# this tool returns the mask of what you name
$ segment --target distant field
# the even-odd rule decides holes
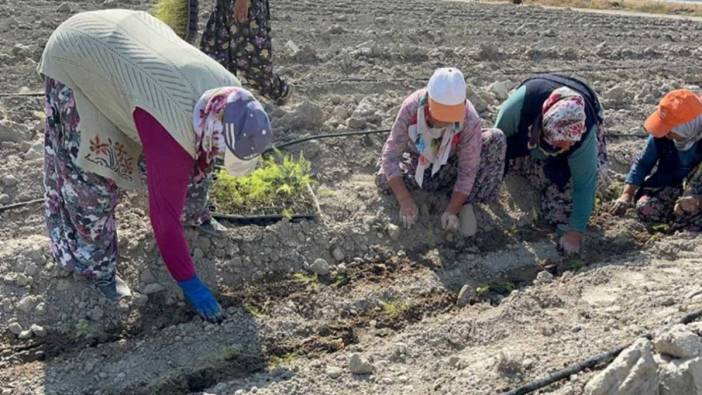
[[[616,9],[650,13],[669,14],[698,16],[702,16],[702,2],[698,1],[665,1],[643,0],[525,0],[524,3],[529,4],[537,4],[568,7],[602,9]]]

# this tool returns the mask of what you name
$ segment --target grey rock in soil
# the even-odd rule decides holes
[[[36,304],[36,298],[32,296],[26,296],[20,300],[17,305],[17,308],[24,312],[24,313],[28,313],[32,311],[34,308]]]
[[[544,270],[538,273],[536,278],[534,282],[535,285],[541,285],[549,283],[553,281],[554,277],[550,272]]]
[[[26,340],[31,338],[33,334],[31,330],[24,330],[18,335],[18,339],[22,340]]]
[[[702,393],[702,358],[698,357],[682,361],[675,360],[661,366],[659,370],[660,382],[660,395],[697,394]]]
[[[340,262],[344,260],[345,259],[345,255],[341,248],[337,246],[332,250],[332,254],[334,258],[337,262]]]
[[[465,284],[461,289],[458,294],[457,298],[456,305],[460,307],[466,306],[475,295],[475,287],[471,284]]]
[[[46,336],[46,329],[40,325],[34,324],[32,326],[31,324],[30,330],[32,333],[38,337],[42,337]]]
[[[11,322],[8,326],[8,330],[12,333],[16,335],[19,335],[23,330],[22,326],[19,323],[15,322]]]
[[[330,269],[329,265],[327,261],[321,258],[317,258],[310,266],[310,270],[314,273],[320,276],[325,276],[329,274],[330,270]]]
[[[390,238],[395,241],[399,240],[401,232],[401,231],[400,227],[394,224],[387,224],[386,229],[387,233]]]
[[[342,373],[342,369],[338,367],[332,366],[328,366],[325,370],[326,375],[333,379],[340,377]]]
[[[610,394],[631,395],[657,395],[659,382],[657,372],[658,366],[653,357],[653,346],[649,340],[641,338],[625,350],[604,370],[595,375],[585,386],[584,395],[606,395]]]
[[[375,367],[366,359],[362,357],[358,354],[352,354],[349,361],[349,369],[351,373],[361,375],[366,375],[371,374],[375,371]]]
[[[670,355],[675,358],[688,358],[697,357],[702,355],[702,339],[685,325],[679,323],[655,338],[654,345],[655,349],[658,353]]]

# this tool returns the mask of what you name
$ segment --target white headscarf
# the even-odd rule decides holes
[[[702,137],[702,115],[701,115],[689,122],[678,126],[672,129],[672,131],[683,138],[682,140],[674,140],[674,144],[679,151],[686,151],[693,147]]]

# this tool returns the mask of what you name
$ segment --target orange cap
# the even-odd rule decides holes
[[[454,105],[448,105],[440,103],[430,97],[429,98],[428,103],[430,116],[436,120],[442,122],[451,122],[449,123],[461,122],[464,120],[466,107],[465,102]]]
[[[674,128],[689,122],[702,115],[702,102],[698,96],[692,91],[685,89],[678,89],[670,92],[664,96],[657,109],[644,123],[644,128],[652,135],[657,138],[665,136]]]

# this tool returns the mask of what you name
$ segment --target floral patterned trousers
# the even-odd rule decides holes
[[[215,7],[208,21],[202,37],[200,46],[202,51],[217,61],[235,75],[241,71],[246,81],[263,95],[272,100],[276,100],[287,94],[289,88],[286,81],[273,72],[270,15],[269,0],[251,0],[247,22],[235,22],[233,16],[233,7],[235,2],[244,0],[216,0]]]
[[[76,272],[99,281],[109,281],[113,279],[118,258],[118,249],[115,210],[119,202],[120,190],[113,181],[95,174],[83,171],[76,165],[80,141],[80,119],[72,90],[61,83],[45,76],[45,155],[44,166],[45,212],[52,254],[57,262],[67,270]],[[208,176],[202,182],[190,184],[184,214],[190,223],[197,225],[208,220],[207,193],[211,179],[212,171],[208,171]],[[139,167],[146,176],[142,157]]]
[[[671,186],[658,188],[643,188],[636,202],[636,211],[640,219],[644,222],[651,224],[673,222],[679,225],[694,227],[699,229],[702,228],[702,213],[677,215],[673,213],[674,206],[679,197],[689,195],[702,196],[702,165],[698,165],[689,175],[684,185],[676,187]]]
[[[500,129],[483,129],[482,134],[482,147],[480,156],[479,169],[470,194],[467,199],[466,203],[489,203],[497,200],[502,182],[502,175],[504,167],[506,144],[506,138]],[[414,152],[406,152],[403,156],[400,168],[405,185],[411,190],[423,190],[433,192],[443,192],[447,195],[451,195],[458,172],[458,159],[456,155],[452,155],[449,160],[435,175],[431,176],[431,167],[425,170],[424,180],[421,189],[417,184],[415,178],[416,167],[418,162],[418,154]],[[377,174],[376,183],[383,193],[391,193],[388,183],[384,174]]]
[[[554,226],[562,225],[568,223],[572,209],[572,183],[569,181],[563,189],[560,189],[548,179],[544,172],[544,165],[542,161],[532,159],[528,156],[514,159],[510,161],[509,171],[524,177],[528,180],[531,185],[541,192],[540,216],[547,223]],[[608,166],[608,157],[605,136],[606,130],[604,124],[598,125],[597,140],[598,157],[597,160],[598,190],[607,184],[607,179],[606,175]]]

